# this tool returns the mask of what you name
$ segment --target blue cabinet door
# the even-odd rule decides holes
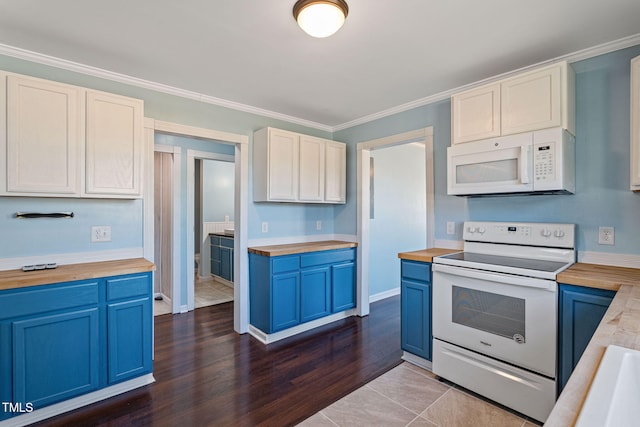
[[[14,403],[32,404],[35,409],[99,389],[100,373],[100,354],[99,309],[94,307],[59,313],[32,317],[28,319],[12,322],[13,398]]]
[[[301,298],[301,322],[305,322],[329,315],[331,312],[331,279],[329,267],[315,268],[301,270],[301,284],[300,288]]]
[[[296,272],[274,275],[272,279],[271,324],[271,333],[300,324],[300,272]]]
[[[219,276],[228,281],[233,281],[233,276],[232,278],[233,270],[233,249],[225,247],[220,247],[220,271]]]
[[[431,318],[431,284],[429,283],[403,279],[401,283],[401,349],[431,361],[431,345],[432,341]]]
[[[221,261],[221,253],[219,245],[211,245],[210,247],[211,257],[210,255],[211,263],[211,274],[215,275],[220,276]]]
[[[108,322],[108,352],[108,383],[112,384],[152,372],[152,351],[151,347],[152,323],[151,301],[149,297],[109,304],[107,308]]]
[[[614,291],[560,284],[559,289],[559,321],[558,325],[559,329],[558,336],[559,340],[558,349],[558,394],[561,392],[608,308],[615,295]]]
[[[332,295],[332,312],[340,312],[352,308],[356,306],[356,266],[354,262],[344,263],[345,264],[334,265],[332,268],[332,287],[331,291]]]

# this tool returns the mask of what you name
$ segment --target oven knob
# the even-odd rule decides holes
[[[549,229],[544,229],[541,231],[541,235],[544,237],[550,237],[552,233]]]
[[[479,232],[477,233],[484,234],[486,230],[484,227],[479,227],[477,231]]]
[[[472,234],[476,232],[476,227],[472,226],[469,226],[468,229],[467,229],[469,233],[473,233]]]
[[[565,232],[559,229],[555,231],[554,236],[558,238],[561,238],[565,236]]]

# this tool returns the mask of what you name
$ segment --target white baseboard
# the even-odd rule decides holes
[[[402,357],[403,360],[419,367],[427,370],[432,371],[432,362],[427,360],[423,358],[410,353],[404,351]]]
[[[95,251],[91,251],[76,253],[68,253],[32,256],[0,259],[0,271],[7,270],[19,269],[26,265],[53,263],[57,263],[59,265],[76,264],[92,262],[108,261],[135,258],[140,258],[144,256],[142,247],[128,248],[111,250]]]
[[[587,251],[582,252],[578,252],[578,262],[585,263],[605,265],[633,268],[640,268],[640,255],[628,254],[621,254]]]
[[[65,413],[82,407],[132,390],[156,382],[152,374],[149,374],[127,381],[93,392],[36,410],[0,422],[0,427],[21,427]]]
[[[370,295],[369,300],[370,303],[372,303],[388,298],[398,295],[400,295],[401,289],[402,288],[398,287],[393,289],[375,294],[374,295]]]
[[[264,332],[250,324],[248,333],[264,344],[269,344],[298,334],[333,322],[339,320],[356,315],[356,309],[350,309],[343,312],[338,313],[318,319],[281,331],[270,334]]]

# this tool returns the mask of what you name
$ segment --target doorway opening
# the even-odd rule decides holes
[[[369,302],[399,294],[399,272],[393,273],[399,266],[397,252],[429,248],[434,246],[434,205],[433,128],[430,127],[357,144],[357,192],[358,196],[357,215],[357,230],[360,253],[358,260],[358,315],[363,316],[369,314]],[[394,248],[390,251],[380,249],[385,245],[378,245],[380,239],[386,239],[387,228],[392,227],[397,230],[400,225],[413,222],[422,231],[417,242],[411,235],[411,230],[407,230],[405,243],[394,237],[388,240],[417,247],[404,247]],[[424,162],[424,168],[420,168],[424,185],[414,185],[406,164],[408,160],[398,160],[398,156],[410,156],[412,152],[419,153],[413,156],[413,162],[417,158]],[[398,282],[398,286],[382,287],[376,282],[372,282],[373,274],[378,275],[380,268],[395,275],[394,282]],[[394,185],[410,186],[415,195],[403,194],[404,188],[393,188]],[[412,209],[410,214],[402,211],[401,203]],[[373,223],[382,215],[386,217],[383,224]],[[398,199],[382,201],[379,197],[393,197]],[[405,183],[397,182],[400,175],[404,176]],[[384,206],[394,206],[388,213]],[[372,239],[376,239],[376,246],[372,247]],[[394,173],[393,179],[388,179],[390,173]],[[398,150],[392,150],[397,146],[402,148]],[[382,186],[376,191],[376,185]],[[372,272],[372,265],[377,270]]]

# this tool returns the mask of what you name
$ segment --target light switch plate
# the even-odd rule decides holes
[[[448,221],[446,225],[446,231],[447,235],[454,235],[455,233],[455,222],[451,221]]]

